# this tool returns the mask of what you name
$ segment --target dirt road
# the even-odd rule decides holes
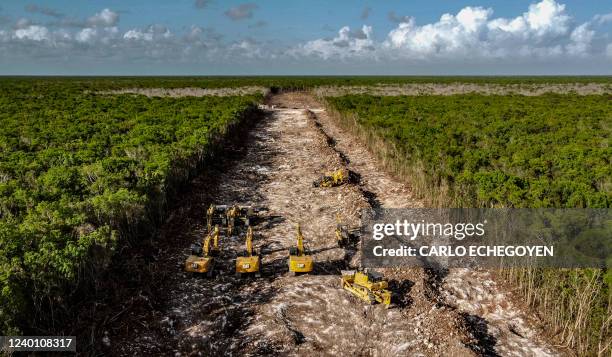
[[[511,300],[486,272],[459,271],[385,270],[385,276],[390,279],[397,307],[388,310],[379,305],[365,305],[340,288],[339,270],[357,266],[359,257],[354,249],[339,249],[335,243],[334,232],[336,212],[352,227],[358,227],[361,208],[373,206],[398,207],[418,207],[423,205],[411,195],[409,188],[382,171],[371,154],[350,135],[338,127],[312,98],[304,94],[290,93],[272,97],[267,116],[255,124],[242,143],[231,149],[224,161],[193,181],[192,188],[178,200],[185,203],[176,208],[163,227],[159,243],[147,266],[160,272],[152,289],[138,289],[139,295],[117,308],[118,314],[108,319],[100,348],[103,352],[125,355],[299,355],[424,355],[428,356],[503,355],[544,355],[557,353],[541,340],[531,321]],[[205,229],[205,211],[210,202],[249,204],[265,208],[264,217],[255,227],[255,246],[263,250],[263,278],[234,278],[234,257],[242,248],[243,237],[223,238],[218,277],[214,280],[192,277],[183,272],[182,265],[190,244],[203,236]],[[295,243],[295,223],[300,223],[308,246],[314,253],[315,271],[312,275],[289,276],[287,266],[288,248]],[[361,183],[334,188],[314,188],[311,183],[322,173],[344,165],[361,174]]]

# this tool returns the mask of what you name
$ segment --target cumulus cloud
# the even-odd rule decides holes
[[[161,25],[150,25],[147,29],[143,30],[136,29],[132,29],[126,32],[122,37],[127,40],[142,41],[150,41],[163,39],[166,40],[174,37],[170,30],[166,27]]]
[[[227,10],[224,14],[232,20],[236,21],[238,20],[249,19],[253,17],[254,10],[258,9],[258,5],[254,3],[244,3],[237,6],[231,8]]]
[[[110,27],[114,26],[118,23],[119,19],[119,14],[107,8],[105,8],[100,12],[88,18],[87,22],[90,26],[95,27],[97,26],[102,27]]]
[[[572,32],[570,36],[571,43],[566,46],[568,54],[581,57],[585,57],[589,55],[591,47],[591,44],[595,35],[595,31],[591,30],[588,23],[585,23],[575,28]]]
[[[15,31],[15,37],[21,40],[42,41],[50,39],[50,34],[49,30],[45,27],[36,25],[31,25],[24,28],[20,28]]]
[[[607,21],[606,15],[595,16],[592,22],[587,22],[577,26],[567,12],[565,6],[553,0],[542,0],[529,6],[526,11],[515,17],[495,17],[492,8],[466,6],[455,14],[445,13],[437,21],[419,25],[414,18],[390,13],[388,19],[398,23],[381,41],[377,41],[372,37],[373,29],[367,25],[357,32],[351,31],[349,27],[342,27],[335,37],[312,40],[296,46],[287,52],[293,56],[313,57],[325,60],[339,59],[344,60],[351,59],[362,60],[367,57],[374,63],[381,59],[391,61],[410,63],[438,63],[463,61],[464,63],[479,62],[500,63],[504,61],[552,61],[563,61],[569,58],[581,59],[603,57],[610,49],[606,48],[608,34],[598,34],[593,27],[593,22],[601,23]]]
[[[584,56],[588,52],[595,33],[585,24],[574,29],[571,28],[571,18],[565,11],[565,6],[552,0],[543,0],[538,3],[530,5],[527,11],[515,18],[492,18],[494,9],[478,7],[465,7],[456,14],[443,14],[437,22],[418,26],[412,18],[404,21],[389,33],[384,43],[385,47],[395,51],[397,55],[412,58],[466,58],[503,58],[516,56],[525,57],[554,57],[566,54]]]
[[[117,39],[120,33],[119,29],[116,27],[107,27],[103,28],[85,28],[81,30],[75,34],[74,39],[78,42],[82,44],[93,44],[98,42],[108,44]]]
[[[346,58],[365,55],[372,53],[375,49],[374,41],[372,38],[373,31],[371,26],[364,25],[361,29],[352,30],[347,26],[340,29],[336,37],[329,39],[319,39],[308,42],[290,51],[293,56],[312,56],[312,55],[327,59],[334,57]]]

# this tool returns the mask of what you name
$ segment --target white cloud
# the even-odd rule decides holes
[[[97,33],[96,29],[92,28],[85,28],[76,34],[75,39],[80,42],[90,42],[97,37]]]
[[[443,14],[438,22],[421,26],[416,25],[414,19],[399,24],[397,28],[389,33],[385,46],[395,49],[407,51],[417,57],[429,56],[439,53],[471,53],[481,45],[483,34],[486,29],[487,20],[493,10],[479,7],[465,7],[456,16],[449,14]]]
[[[109,44],[114,41],[118,39],[119,31],[118,27],[106,27],[104,28],[85,28],[81,30],[74,35],[74,39],[78,42],[82,44],[90,44],[98,42],[105,44]]]
[[[579,59],[600,56],[607,50],[601,40],[608,36],[599,34],[594,30],[589,22],[576,26],[564,5],[552,0],[542,0],[537,3],[531,4],[525,12],[515,17],[494,17],[494,10],[489,8],[467,6],[454,14],[445,13],[435,22],[418,25],[414,17],[393,17],[400,23],[381,41],[375,41],[372,35],[372,28],[365,25],[360,32],[364,36],[355,36],[348,26],[342,27],[336,37],[316,39],[296,46],[287,52],[295,57],[313,57],[325,60],[342,59],[371,59],[373,64],[378,60],[404,61],[408,63],[454,62],[461,61],[468,63],[482,62],[497,63],[504,61],[563,61],[567,56]],[[607,21],[606,15],[596,17],[597,21]]]
[[[598,14],[594,16],[593,20],[598,23],[601,24],[612,22],[612,13],[609,13],[605,14]]]
[[[460,56],[466,58],[495,58],[520,54],[524,56],[554,56],[559,54],[560,39],[569,40],[570,18],[565,12],[565,6],[552,0],[544,0],[538,3],[530,5],[528,11],[515,18],[491,18],[493,10],[480,7],[467,7],[459,11],[456,15],[443,14],[438,22],[419,26],[412,20],[400,24],[389,33],[385,46],[395,49],[403,55],[413,58],[425,58],[431,56],[445,57]],[[575,36],[586,35],[585,32]]]
[[[134,29],[127,31],[123,36],[124,39],[129,40],[144,41],[163,40],[172,38],[173,36],[169,29],[164,26],[160,25],[150,25],[146,30]]]
[[[93,27],[97,26],[104,27],[110,27],[114,26],[118,23],[119,19],[119,14],[105,7],[101,12],[97,13],[92,16],[88,18],[88,24]]]
[[[129,40],[137,40],[152,41],[153,39],[153,34],[151,33],[142,32],[142,31],[135,29],[133,29],[128,31],[124,34],[123,38]]]
[[[17,29],[15,32],[15,37],[18,39],[23,40],[42,41],[50,39],[50,34],[49,30],[45,27],[36,25],[31,25],[26,28],[22,29]]]
[[[530,5],[529,7],[529,11],[523,14],[523,15],[530,29],[534,31],[539,35],[550,33],[564,34],[568,29],[568,23],[570,19],[564,12],[565,10],[565,5],[556,3],[554,0],[544,0],[539,3]]]
[[[595,35],[595,31],[589,29],[589,24],[585,23],[575,28],[570,35],[571,43],[567,45],[567,51],[569,55],[579,56],[583,57],[588,55],[591,47],[591,43]]]
[[[606,49],[606,53],[607,57],[608,57],[612,59],[612,43],[611,43],[607,45]]]
[[[375,49],[375,45],[372,36],[373,31],[371,26],[364,25],[361,29],[353,31],[347,26],[343,27],[338,31],[338,35],[331,39],[319,39],[308,42],[290,51],[290,54],[297,57],[304,55],[314,55],[326,59],[334,57],[338,57],[342,58],[360,56],[371,54]]]

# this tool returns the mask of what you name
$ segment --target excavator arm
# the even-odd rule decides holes
[[[247,256],[252,256],[253,254],[252,239],[253,241],[253,232],[251,227],[248,227],[246,238],[246,248]]]
[[[212,237],[209,233],[204,240],[203,249],[203,255],[204,257],[208,257],[210,252],[210,244]]]
[[[296,235],[297,243],[297,250],[298,256],[301,256],[305,254],[303,241],[303,237],[300,224],[298,224],[297,227],[297,237]]]
[[[218,251],[219,249],[219,242],[220,230],[218,225],[216,225],[214,229],[214,231],[212,235],[213,237],[213,249]]]
[[[210,232],[211,232],[212,228],[212,224],[213,218],[215,211],[215,207],[212,203],[207,210],[207,231]]]

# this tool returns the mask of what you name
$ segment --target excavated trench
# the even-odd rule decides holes
[[[160,237],[143,251],[135,250],[134,254],[147,257],[121,267],[127,271],[147,270],[149,278],[124,287],[104,304],[106,318],[97,323],[95,352],[116,355],[369,355],[374,356],[391,355],[538,355],[556,353],[540,337],[512,303],[499,304],[495,299],[501,294],[495,285],[487,283],[485,291],[481,286],[490,277],[440,269],[385,269],[385,274],[394,293],[394,308],[386,309],[379,305],[365,305],[340,287],[339,270],[360,265],[356,244],[344,249],[337,247],[334,235],[337,214],[352,228],[358,227],[361,209],[372,207],[421,207],[422,203],[415,199],[409,188],[382,170],[372,155],[351,135],[340,127],[312,97],[303,93],[284,93],[270,97],[266,117],[256,122],[247,135],[229,147],[225,155],[191,182],[190,189],[180,195],[170,217],[162,227]],[[254,246],[263,252],[263,276],[259,278],[235,278],[233,271],[235,255],[244,248],[242,235],[221,239],[222,251],[216,267],[218,275],[214,280],[183,273],[182,266],[190,245],[205,234],[205,210],[211,204],[251,204],[263,209],[261,219],[256,222]],[[313,252],[315,267],[313,274],[291,277],[287,268],[288,248],[294,244],[296,223],[301,224],[308,248]],[[311,182],[323,173],[345,166],[360,175],[359,183],[332,188],[314,188]],[[519,326],[523,341],[505,330],[503,318],[514,317],[512,326]],[[487,310],[492,304],[504,305],[506,310]],[[469,281],[468,288],[460,282]]]

